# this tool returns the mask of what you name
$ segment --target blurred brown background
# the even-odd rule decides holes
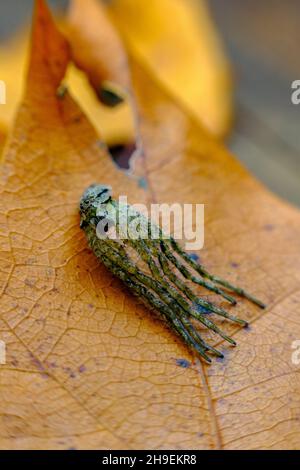
[[[235,83],[236,122],[231,134],[228,138],[228,144],[241,161],[274,191],[283,197],[300,206],[300,105],[296,106],[291,103],[291,83],[300,77],[300,57],[298,45],[300,44],[300,2],[295,0],[210,0],[211,11],[221,34],[231,60]],[[31,16],[32,0],[1,0],[0,11],[0,39],[2,40],[17,29],[19,24]],[[66,6],[68,0],[53,0],[49,2],[52,6],[61,7]]]

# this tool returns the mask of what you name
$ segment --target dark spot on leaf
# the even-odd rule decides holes
[[[136,150],[136,144],[134,143],[131,143],[127,144],[123,144],[112,146],[108,149],[113,159],[117,166],[121,168],[126,170],[130,169],[130,159],[132,155]]]
[[[73,123],[77,124],[81,122],[82,116],[81,115],[79,116],[75,116],[77,117],[73,118]]]
[[[26,278],[25,281],[25,285],[32,288],[35,286],[35,281],[32,279]]]
[[[142,177],[141,177],[138,182],[139,187],[143,189],[147,189],[148,187],[148,183],[146,179]]]
[[[45,368],[43,364],[36,358],[34,357],[32,353],[30,353],[31,363],[40,371],[45,373]]]
[[[176,364],[181,367],[184,368],[188,368],[192,365],[191,364],[188,360],[184,359],[176,359]]]
[[[230,265],[232,268],[238,268],[239,266],[240,265],[236,262],[231,262]]]
[[[269,231],[269,232],[274,230],[275,226],[272,224],[266,224],[263,228],[265,229],[263,230]]]
[[[124,102],[124,98],[114,90],[108,88],[104,86],[102,86],[99,91],[98,96],[101,102],[105,105],[113,108]]]

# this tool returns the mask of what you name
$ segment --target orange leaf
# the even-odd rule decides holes
[[[149,190],[139,190],[135,182],[115,168],[89,124],[69,95],[57,100],[56,91],[64,75],[69,57],[68,44],[57,31],[42,0],[38,0],[29,77],[25,99],[18,115],[14,132],[4,156],[0,185],[1,269],[1,337],[7,344],[7,364],[0,369],[1,448],[178,448],[299,448],[299,366],[292,363],[291,343],[300,337],[299,311],[300,213],[264,190],[220,145],[207,135],[199,123],[171,99],[140,58],[131,60],[134,89],[138,98],[145,155],[143,169]],[[95,180],[113,185],[115,195],[127,194],[130,201],[206,203],[206,247],[200,255],[211,270],[243,285],[268,302],[269,310],[263,314],[247,302],[240,302],[239,315],[252,321],[250,329],[232,331],[239,344],[237,349],[224,348],[226,359],[207,367],[191,356],[182,344],[111,276],[89,251],[78,227],[77,205],[82,190]],[[101,49],[95,60],[102,63]],[[89,9],[84,9],[82,15],[89,15]]]
[[[145,311],[127,295],[90,253],[79,228],[78,203],[83,190],[94,181],[114,181],[115,190],[143,199],[134,182],[125,179],[108,157],[101,142],[74,101],[67,94],[64,99],[57,99],[56,91],[64,75],[69,59],[69,46],[55,27],[43,2],[37,1],[31,58],[24,102],[18,113],[14,131],[4,156],[1,172],[0,200],[1,254],[0,290],[1,294],[1,340],[6,341],[7,365],[1,366],[1,403],[0,407],[1,423],[0,448],[21,448],[116,447],[122,447],[124,441],[108,426],[104,411],[109,412],[105,395],[110,396],[110,374],[114,373],[121,386],[124,369],[119,369],[119,360],[129,363],[133,355],[126,347],[131,335],[132,348],[137,349],[143,338],[135,337],[143,321],[138,317]],[[128,313],[135,309],[133,325],[125,325]],[[149,337],[150,342],[156,338],[155,331]],[[103,389],[99,393],[99,379],[100,375]]]

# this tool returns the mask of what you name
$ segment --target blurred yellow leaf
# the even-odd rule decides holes
[[[140,56],[143,61],[151,68],[155,75],[172,94],[200,119],[209,130],[217,136],[222,136],[229,130],[232,120],[232,87],[230,71],[219,37],[213,23],[205,0],[110,0],[107,7],[113,19],[126,41],[130,43],[130,49]]]
[[[109,146],[131,143],[135,139],[134,132],[134,122],[130,105],[125,101],[116,107],[112,108],[103,105],[98,99],[96,95],[89,85],[86,75],[71,64],[68,70],[65,81],[74,94],[80,106],[89,117],[98,134],[101,135],[105,143]],[[1,129],[10,128],[13,122],[16,110],[21,101],[25,82],[28,58],[28,51],[29,33],[27,29],[6,43],[2,44],[0,48],[0,61],[1,79],[5,81],[7,89],[7,104],[0,107],[0,126],[0,150],[6,133]]]
[[[1,159],[1,154],[5,141],[7,133],[7,131],[6,126],[2,123],[0,121],[0,161]]]
[[[26,68],[28,56],[27,52],[28,46],[28,37],[24,32],[20,32],[17,36],[5,43],[0,43],[0,61],[1,79],[6,83],[6,104],[1,106],[0,107],[0,122],[3,128],[9,128],[13,121],[17,106],[21,102],[24,79],[24,72]]]
[[[71,45],[72,53],[72,57],[77,66],[86,72],[91,83],[98,94],[101,84],[105,81],[112,82],[129,91],[130,85],[130,76],[127,57],[122,41],[115,27],[112,25],[104,8],[96,2],[89,0],[83,0],[74,4],[70,1],[67,21],[64,24],[64,33],[67,37]],[[88,19],[82,15],[82,8],[88,8],[90,14]],[[87,45],[85,39],[85,31],[89,30],[89,44]],[[100,47],[103,60],[99,64],[98,57]]]
[[[109,146],[125,145],[134,142],[135,138],[135,130],[133,114],[129,102],[125,101],[116,107],[110,108],[101,104],[93,90],[88,82],[87,75],[71,64],[68,69],[67,75],[65,81],[76,98],[78,103],[81,108],[87,115],[100,136],[102,137],[105,143]]]
[[[109,3],[108,11],[127,40],[131,41],[131,48],[141,55],[155,71],[157,77],[217,136],[222,136],[229,130],[232,118],[231,82],[228,64],[223,52],[219,39],[209,15],[205,2],[201,0],[154,0],[147,2],[140,0],[115,0]],[[135,138],[135,125],[128,99],[115,108],[109,108],[100,103],[96,95],[87,84],[87,77],[71,64],[65,80],[77,98],[78,102],[108,146],[132,143]],[[95,90],[100,86],[102,81],[108,80],[129,89],[130,79],[123,66],[126,58],[117,35],[105,17],[103,10],[97,8],[93,21],[99,24],[99,14],[102,27],[97,29],[96,24],[90,26],[91,31],[95,31],[95,40],[99,46],[102,36],[104,45],[110,36],[113,50],[102,47],[102,54],[107,54],[107,60],[103,60],[101,68],[93,58],[96,48],[90,48],[88,52],[83,47],[72,52],[77,65],[90,71],[89,78]],[[1,79],[7,83],[7,105],[0,107],[0,121],[9,129],[13,121],[16,109],[21,100],[28,55],[28,32],[24,31],[0,46],[0,59]],[[0,131],[0,149],[4,139],[4,133]],[[72,23],[76,24],[76,11]],[[75,42],[81,41],[77,36]]]

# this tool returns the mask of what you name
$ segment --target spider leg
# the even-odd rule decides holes
[[[103,255],[102,260],[105,265],[110,271],[121,279],[136,295],[140,296],[144,299],[146,299],[146,303],[153,307],[161,313],[173,331],[175,329],[176,333],[182,338],[187,345],[195,351],[209,363],[211,363],[211,359],[207,356],[206,351],[210,351],[219,357],[223,357],[222,353],[221,353],[214,348],[205,343],[200,336],[193,329],[192,325],[186,323],[180,320],[168,305],[165,304],[161,299],[145,286],[134,279],[134,276],[128,274],[128,272],[116,267],[115,263],[111,261],[108,257]]]
[[[177,290],[170,287],[167,283],[162,284],[156,280],[145,274],[131,262],[129,258],[125,258],[115,249],[109,245],[99,242],[98,247],[102,254],[109,258],[120,268],[136,278],[140,282],[158,294],[159,296],[169,307],[177,312],[179,316],[186,315],[194,316],[195,312],[193,308],[189,304],[181,295]],[[220,335],[224,339],[233,345],[236,345],[235,341],[223,333],[213,322],[209,320],[203,315],[198,315],[197,320],[199,321],[209,329]],[[101,258],[101,253],[99,257]]]
[[[193,260],[180,246],[173,238],[169,238],[169,242],[171,246],[178,255],[197,272],[202,276],[210,280],[247,299],[261,308],[266,308],[265,304],[253,296],[243,289],[239,287],[232,285],[231,283],[209,273],[204,267]]]
[[[221,331],[214,323],[206,318],[189,305],[186,299],[175,289],[169,285],[162,279],[162,283],[153,278],[143,273],[129,258],[124,247],[114,240],[107,240],[104,242],[93,236],[91,245],[97,257],[101,259],[105,258],[110,260],[110,265],[109,269],[118,276],[118,271],[124,271],[146,287],[153,290],[159,297],[171,310],[175,310],[177,314],[176,318],[185,315],[196,316],[197,320],[220,336],[231,344],[235,344],[235,342]],[[145,257],[146,263],[148,260],[148,256]],[[113,263],[115,264],[114,269],[112,269]]]
[[[169,267],[169,262],[168,264],[169,257],[168,257],[161,253],[162,254],[158,254],[164,272],[175,285],[179,289],[186,294],[189,299],[197,305],[199,305],[205,309],[230,320],[243,326],[247,326],[248,324],[247,322],[234,316],[229,314],[226,310],[216,307],[215,305],[208,302],[204,301],[200,298],[187,286],[177,277]],[[204,313],[197,311],[193,316],[198,319],[199,315]]]
[[[167,242],[166,243],[163,239],[160,243],[161,249],[167,257],[178,270],[186,279],[190,280],[196,284],[200,285],[213,292],[221,296],[234,305],[237,303],[236,299],[229,295],[217,286],[212,283],[208,282],[203,279],[195,277],[180,260],[175,257],[172,252]]]
[[[197,305],[220,316],[221,316],[241,325],[242,326],[246,326],[249,324],[247,322],[235,316],[231,315],[225,310],[216,306],[209,302],[205,301],[199,297],[181,281],[168,267],[168,260],[170,261],[177,267],[174,261],[178,262],[178,261],[171,252],[165,251],[165,247],[162,248],[164,255],[158,255],[162,261],[163,268],[168,276],[175,284],[181,290],[186,293],[189,298]],[[188,279],[193,280],[193,278],[183,265],[184,270],[185,270],[182,274]],[[197,318],[202,313],[198,311],[194,318]]]

